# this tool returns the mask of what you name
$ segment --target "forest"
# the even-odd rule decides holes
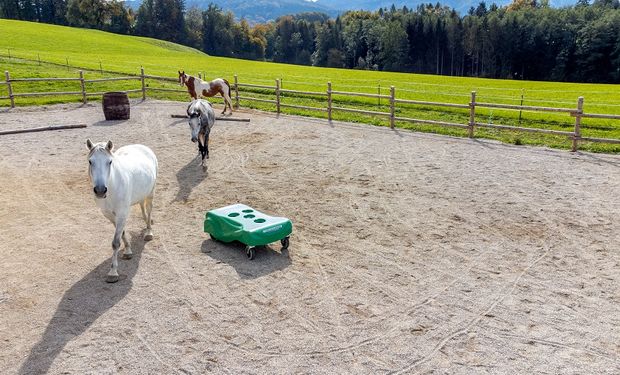
[[[320,13],[305,13],[281,17],[271,23],[251,24],[212,4],[205,11],[194,7],[186,9],[184,0],[144,0],[136,12],[116,0],[0,0],[0,17],[97,29],[118,33],[152,37],[191,46],[211,55],[317,66],[492,78],[584,82],[620,83],[620,4],[618,0],[579,0],[574,7],[554,8],[544,1],[516,0],[504,7],[481,2],[463,15],[438,3],[421,5],[413,9],[393,7],[376,11],[349,11],[334,19]]]

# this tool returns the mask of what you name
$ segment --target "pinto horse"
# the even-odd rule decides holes
[[[210,158],[209,157],[208,145],[210,132],[215,122],[215,114],[211,105],[208,101],[201,99],[196,99],[191,102],[187,109],[187,114],[189,118],[189,124],[191,132],[191,141],[195,143],[198,141],[198,148],[202,159],[201,164],[205,172],[207,169],[206,159]]]
[[[184,71],[178,71],[179,75],[179,84],[182,86],[186,86],[191,97],[195,100],[201,97],[213,97],[219,93],[224,98],[224,109],[221,114],[225,114],[227,105],[232,115],[232,102],[230,97],[231,91],[230,85],[228,81],[221,78],[217,78],[209,82],[204,81],[198,78],[185,74]]]
[[[139,204],[146,224],[145,241],[149,241],[153,239],[151,215],[153,197],[158,167],[158,163],[155,155],[152,150],[143,145],[130,145],[122,147],[113,153],[113,142],[93,144],[89,139],[85,142],[89,150],[88,158],[89,164],[89,175],[93,190],[95,200],[103,214],[116,227],[112,243],[113,254],[111,268],[105,281],[112,283],[119,281],[118,266],[118,255],[121,238],[125,246],[123,254],[123,259],[130,259],[133,254],[125,233],[125,228],[131,205]]]

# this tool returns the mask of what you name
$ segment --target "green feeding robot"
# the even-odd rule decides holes
[[[250,260],[254,259],[256,252],[256,247],[266,245],[273,242],[280,241],[282,246],[282,250],[288,249],[289,243],[289,237],[292,232],[292,224],[289,219],[281,217],[273,217],[258,211],[244,204],[236,204],[208,211],[205,216],[204,225],[204,232],[209,233],[213,240],[226,243],[237,241],[246,245],[246,254]]]

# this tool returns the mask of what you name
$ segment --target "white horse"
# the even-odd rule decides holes
[[[131,145],[122,147],[113,153],[113,142],[93,144],[89,138],[86,142],[89,152],[89,175],[96,201],[104,216],[114,224],[116,229],[112,243],[113,254],[111,268],[105,281],[112,283],[119,280],[117,259],[121,237],[125,246],[123,254],[123,259],[132,259],[132,252],[124,230],[131,206],[139,203],[147,227],[144,237],[144,241],[150,241],[153,237],[151,216],[153,196],[157,174],[158,164],[156,157],[152,150],[143,145]]]
[[[206,161],[209,157],[208,145],[210,132],[215,122],[215,113],[210,102],[202,99],[192,100],[187,109],[187,114],[189,118],[189,124],[191,132],[191,141],[194,142],[198,141],[198,148],[202,158],[201,165],[206,172],[207,166]]]

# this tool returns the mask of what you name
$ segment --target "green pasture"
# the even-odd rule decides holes
[[[192,48],[153,39],[112,34],[101,31],[9,20],[0,20],[0,71],[9,70],[12,78],[51,77],[77,77],[80,69],[84,70],[85,79],[91,79],[123,75],[138,75],[142,66],[147,74],[176,78],[179,68],[194,76],[200,72],[208,79],[221,77],[233,82],[233,75],[238,75],[239,82],[275,86],[275,79],[281,79],[283,89],[326,92],[328,80],[332,82],[332,90],[388,94],[391,86],[395,86],[396,98],[451,103],[468,104],[472,90],[477,92],[477,102],[532,105],[576,109],[578,96],[584,96],[584,110],[588,113],[620,114],[620,87],[616,85],[499,80],[325,68],[280,64],[209,56]],[[575,119],[566,114],[488,109],[477,108],[477,121],[491,123],[572,131]],[[476,129],[476,136],[520,144],[545,145],[558,148],[568,148],[571,142],[564,137],[500,130]],[[465,124],[469,118],[469,110],[397,104],[396,116],[454,122]],[[583,136],[606,138],[620,138],[620,120],[583,119],[582,131]],[[388,99],[334,96],[334,106],[389,112]],[[14,92],[79,91],[79,82],[16,82],[13,86]],[[81,100],[78,95],[16,98],[16,105],[38,105]],[[87,92],[98,92],[140,88],[139,80],[88,84]],[[281,102],[322,108],[326,108],[326,98],[321,96],[299,96],[283,93]],[[388,125],[387,118],[334,111],[334,120],[361,122],[384,126]],[[421,131],[464,136],[464,130],[397,122],[398,127]],[[580,149],[602,152],[620,152],[620,145],[610,145],[582,143]],[[275,99],[273,91],[254,89],[240,92],[242,96]],[[148,92],[148,98],[187,100],[186,94]],[[326,118],[325,112],[283,108],[284,113]],[[275,111],[275,105],[241,100],[240,106]],[[147,80],[148,87],[180,88],[175,83]],[[6,96],[6,85],[0,85],[0,96]],[[8,106],[8,100],[0,100],[0,107]],[[132,97],[140,97],[141,93],[133,93]],[[99,100],[97,96],[88,100]]]

